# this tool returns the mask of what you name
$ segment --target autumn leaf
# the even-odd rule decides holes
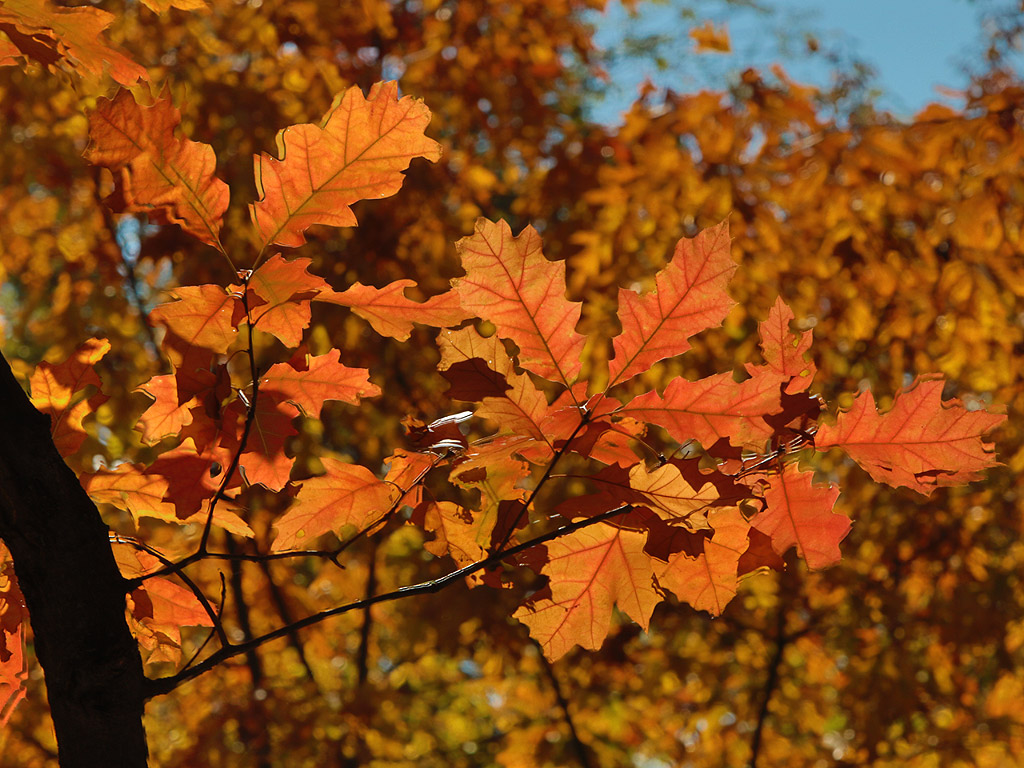
[[[550,596],[541,596],[528,602],[517,610],[514,616],[529,627],[531,636],[539,642],[548,659],[557,660],[576,645],[595,650],[601,646],[609,630],[613,606],[616,606],[644,628],[661,597],[655,589],[651,559],[643,550],[647,534],[600,524],[596,524],[554,540],[547,545],[548,561],[542,571],[549,579]]]
[[[688,338],[720,323],[735,303],[725,290],[737,266],[730,255],[730,241],[727,223],[723,222],[715,227],[702,231],[695,239],[683,238],[678,241],[671,261],[655,278],[655,290],[642,295],[625,288],[619,288],[618,301],[622,332],[613,339],[614,357],[609,364],[610,388],[647,370],[657,361],[685,353],[690,347]]]
[[[356,282],[344,292],[324,291],[315,300],[350,307],[355,314],[367,321],[378,334],[401,341],[407,341],[415,323],[437,327],[445,327],[457,325],[467,318],[467,313],[460,305],[457,295],[452,291],[433,296],[422,302],[416,302],[406,297],[405,290],[416,285],[415,281],[402,278],[379,289]]]
[[[426,503],[414,513],[413,520],[422,520],[422,525],[426,531],[434,533],[435,538],[424,543],[424,548],[436,556],[450,555],[459,568],[482,559],[486,556],[486,548],[490,541],[490,531],[480,524],[481,515],[452,502],[443,501]]]
[[[381,394],[380,388],[369,382],[367,369],[350,368],[340,363],[340,350],[334,349],[323,355],[317,356],[302,355],[303,359],[294,359],[287,363],[278,363],[270,367],[260,381],[260,393],[278,400],[285,400],[299,407],[305,415],[319,419],[323,403],[328,400],[341,401],[357,406],[362,397],[374,397]]]
[[[250,313],[252,326],[275,336],[288,348],[296,348],[301,342],[304,329],[309,325],[311,317],[310,301],[322,292],[331,292],[330,286],[321,278],[313,275],[307,270],[312,261],[307,258],[298,258],[288,261],[278,253],[255,269],[247,283]],[[236,326],[245,320],[245,309],[240,302],[235,305],[233,321]]]
[[[705,611],[714,616],[720,616],[726,606],[736,594],[737,586],[738,563],[747,548],[750,525],[736,508],[727,508],[710,512],[709,523],[714,532],[711,538],[704,538],[704,551],[695,557],[684,551],[671,556],[667,563],[655,563],[655,573],[659,585],[672,593],[695,609]]]
[[[199,10],[208,11],[208,7],[204,0],[142,0],[143,4],[151,10],[159,14],[166,14],[171,8],[175,8],[185,11],[194,11]]]
[[[219,233],[229,200],[229,187],[215,176],[216,158],[211,146],[174,136],[182,117],[166,94],[149,107],[139,105],[130,91],[120,90],[113,99],[100,99],[95,110],[90,113],[90,145],[85,154],[87,162],[111,169],[117,182],[117,195],[108,201],[116,211],[150,213],[167,222],[176,224],[205,243],[223,250],[219,240]]]
[[[782,301],[781,297],[777,297],[767,319],[759,324],[760,344],[767,366],[747,365],[746,369],[751,376],[758,376],[766,369],[788,379],[785,389],[786,394],[794,394],[808,389],[817,370],[814,363],[805,359],[812,343],[812,331],[806,331],[798,335],[789,330],[794,317],[793,311]]]
[[[698,489],[693,488],[682,475],[678,467],[672,464],[664,464],[649,472],[642,462],[629,470],[629,486],[639,494],[643,503],[663,519],[672,522],[689,522],[696,513],[705,510],[720,497],[710,481]],[[700,523],[691,523],[690,528],[704,528]]]
[[[123,464],[112,470],[102,469],[93,473],[82,473],[79,477],[81,484],[94,502],[109,504],[119,509],[129,512],[137,524],[143,516],[181,525],[192,522],[204,526],[207,515],[200,511],[182,518],[178,513],[178,508],[169,496],[171,487],[167,477],[152,471],[146,471],[137,465]],[[250,538],[255,534],[246,522],[235,514],[219,506],[214,513],[212,523],[232,533]],[[164,468],[171,465],[163,464]]]
[[[154,376],[134,391],[142,392],[154,400],[140,417],[136,428],[140,428],[142,441],[147,444],[155,444],[164,438],[179,434],[183,427],[191,423],[193,418],[191,410],[196,404],[196,399],[192,398],[179,405],[177,378],[172,374]]]
[[[841,558],[839,544],[850,530],[851,522],[846,516],[832,511],[839,494],[839,488],[812,484],[813,472],[804,472],[789,463],[781,474],[770,475],[765,493],[765,509],[754,515],[751,526],[770,537],[774,551],[781,555],[794,546],[810,568],[815,570],[835,565]]]
[[[325,457],[321,459],[326,471],[325,475],[303,481],[296,500],[291,508],[274,522],[277,533],[271,549],[276,552],[312,547],[317,537],[329,532],[341,533],[347,526],[361,530],[380,521],[390,508],[395,490],[393,486],[378,479],[364,467]]]
[[[274,244],[296,248],[305,242],[304,231],[312,225],[355,226],[357,222],[350,206],[358,200],[383,198],[395,194],[403,184],[403,172],[414,157],[425,157],[433,162],[440,158],[440,144],[422,135],[430,120],[430,112],[421,101],[406,96],[399,99],[397,83],[376,83],[366,98],[356,85],[340,94],[319,125],[301,124],[284,129],[277,134],[278,160],[262,152],[255,160],[255,175],[260,201],[250,205],[251,218],[259,234],[261,247]]]
[[[108,399],[101,391],[88,398],[79,397],[86,387],[101,388],[101,382],[93,367],[110,349],[110,341],[103,339],[90,339],[84,343],[64,362],[57,364],[41,362],[30,378],[31,402],[36,409],[50,417],[50,430],[55,444],[62,456],[69,456],[77,452],[86,438],[83,420]]]
[[[518,236],[513,236],[508,223],[478,219],[474,234],[456,243],[467,276],[451,281],[464,309],[495,324],[498,337],[512,340],[519,348],[518,362],[524,369],[569,388],[580,372],[584,337],[575,331],[581,312],[581,304],[566,299],[565,262],[550,262],[542,255],[540,236],[529,226]]]
[[[456,330],[445,330],[438,335],[438,345],[442,356],[436,367],[451,385],[446,394],[448,398],[470,401],[481,401],[487,397],[504,397],[512,387],[506,379],[515,375],[512,361],[503,345],[496,335],[484,338],[471,326]]]
[[[132,592],[128,600],[130,624],[140,644],[150,652],[148,659],[149,663],[166,662],[177,664],[181,657],[181,626],[209,627],[214,623],[193,593],[169,580],[161,577],[152,577]]]
[[[273,491],[281,491],[288,483],[294,459],[286,455],[285,448],[290,438],[298,434],[292,422],[299,415],[299,410],[292,403],[270,396],[267,392],[256,399],[249,434],[243,450],[241,440],[249,408],[240,400],[234,400],[224,409],[223,418],[224,427],[221,448],[232,456],[241,449],[239,464],[248,485],[260,484]]]
[[[695,43],[695,52],[700,53],[714,52],[719,53],[731,53],[731,46],[727,28],[724,24],[721,28],[717,28],[710,20],[700,27],[696,27],[690,31],[689,36]]]
[[[762,417],[780,410],[779,384],[783,381],[781,375],[769,373],[737,383],[728,372],[694,381],[678,377],[672,380],[660,397],[654,390],[640,395],[619,409],[617,413],[665,428],[680,445],[694,438],[706,449],[723,437],[734,445],[757,449],[762,447],[773,431]]]
[[[183,286],[171,292],[175,300],[158,305],[149,313],[150,322],[168,329],[162,345],[176,371],[175,377],[178,393],[178,404],[183,405],[196,395],[212,387],[216,378],[210,369],[216,355],[224,354],[237,338],[237,332],[233,320],[238,298],[218,285],[207,284],[195,286]]]
[[[944,383],[941,377],[920,377],[908,388],[898,393],[890,410],[881,414],[877,411],[872,393],[868,389],[858,395],[849,411],[840,412],[835,425],[822,425],[814,438],[818,449],[840,447],[876,480],[896,487],[904,486],[928,496],[936,487],[958,485],[980,479],[983,470],[996,466],[992,444],[982,437],[1007,419],[1004,414],[968,410],[957,400],[943,402],[941,398]]]
[[[126,87],[149,79],[145,69],[105,43],[103,32],[114,20],[114,14],[92,7],[63,7],[51,5],[47,0],[5,0],[0,6],[0,29],[22,54],[48,67],[58,65],[75,75],[94,80],[108,72],[115,81]]]

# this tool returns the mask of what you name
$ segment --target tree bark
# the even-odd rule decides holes
[[[108,530],[96,508],[52,442],[49,419],[34,408],[14,376],[7,361],[0,354],[0,535],[12,553],[15,571],[26,602],[33,631],[36,655],[43,669],[62,768],[141,768],[147,765],[148,753],[142,719],[144,709],[143,670],[138,647],[125,621],[125,582],[117,567],[108,538]]]

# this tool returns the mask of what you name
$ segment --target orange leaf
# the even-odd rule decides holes
[[[137,465],[123,464],[112,470],[103,470],[93,473],[82,473],[79,478],[84,489],[96,503],[106,503],[130,513],[137,524],[140,518],[147,517],[177,524],[194,523],[205,524],[206,514],[200,511],[185,517],[180,517],[174,502],[169,498],[170,488],[167,477],[152,471],[142,471]],[[214,513],[213,524],[233,533],[247,537],[255,536],[253,531],[241,518],[219,506]]]
[[[478,219],[474,235],[460,240],[457,246],[467,276],[451,281],[464,309],[495,324],[499,337],[512,340],[519,348],[519,364],[530,372],[570,387],[580,372],[580,359],[585,339],[574,330],[580,318],[581,304],[566,299],[565,262],[550,262],[542,255],[540,237],[532,227],[527,227],[518,237],[514,237],[507,223]]]
[[[839,413],[835,426],[826,425],[819,428],[815,441],[817,448],[840,447],[876,480],[896,487],[904,486],[928,496],[936,487],[958,485],[980,479],[982,470],[998,465],[993,456],[993,444],[982,437],[1008,418],[1003,414],[967,410],[958,400],[942,401],[943,380],[937,376],[918,377],[912,386],[899,392],[890,411],[878,414],[872,393],[867,389],[859,395],[849,411]]]
[[[71,73],[89,79],[99,78],[106,71],[121,85],[130,86],[139,81],[148,81],[148,74],[145,69],[105,44],[102,33],[114,20],[113,14],[93,7],[55,7],[45,0],[5,0],[0,7],[0,29],[23,54],[47,66],[59,63]]]
[[[683,238],[678,241],[671,261],[655,278],[655,290],[642,296],[629,289],[620,288],[618,298],[622,333],[613,339],[615,354],[609,365],[609,388],[644,372],[660,360],[682,354],[690,348],[688,338],[722,322],[735,303],[725,289],[737,266],[730,254],[730,242],[727,223],[723,222],[717,226],[703,231],[694,239]]]
[[[260,199],[249,207],[252,219],[259,233],[261,246],[273,244],[296,247],[305,243],[304,231],[311,225],[353,226],[357,223],[350,206],[359,200],[383,198],[395,194],[404,180],[403,172],[414,157],[424,157],[434,162],[440,158],[441,146],[422,134],[430,120],[430,112],[422,102],[407,96],[399,99],[397,83],[375,83],[366,99],[356,85],[339,95],[319,125],[301,124],[284,129],[277,134],[278,160],[262,152],[255,160],[255,176]]]
[[[196,398],[191,398],[181,405],[178,401],[178,386],[176,377],[172,374],[155,376],[135,390],[143,392],[154,400],[140,417],[136,428],[141,428],[143,442],[150,445],[154,444],[166,437],[177,435],[183,427],[191,423],[193,418],[190,410],[196,403]]]
[[[101,98],[95,110],[90,113],[90,137],[92,141],[84,156],[90,163],[108,168],[114,172],[120,199],[107,200],[115,210],[152,213],[170,223],[176,224],[205,243],[223,250],[219,242],[219,232],[229,200],[229,187],[215,176],[216,158],[211,146],[174,136],[175,128],[181,123],[181,115],[166,95],[147,108],[139,105],[130,91],[120,90],[113,100]]]
[[[424,549],[439,557],[450,555],[459,568],[482,559],[486,556],[486,548],[490,540],[490,530],[481,524],[485,516],[473,512],[452,502],[427,502],[421,510],[416,511],[423,517],[423,525],[426,531],[435,533],[435,540],[424,542]]]
[[[303,331],[309,324],[311,317],[310,301],[322,291],[331,291],[330,287],[323,279],[308,272],[311,259],[301,257],[287,262],[280,254],[275,254],[253,273],[248,282],[250,315],[254,326],[277,337],[286,347],[295,348],[301,343]],[[239,302],[235,308],[234,322],[236,326],[244,320],[244,309]]]
[[[313,357],[306,355],[303,363],[296,360],[287,363],[279,363],[272,366],[261,380],[260,392],[278,400],[287,400],[300,408],[306,416],[319,418],[323,404],[327,400],[336,400],[358,405],[361,397],[374,397],[381,394],[380,388],[368,381],[368,370],[361,368],[350,368],[340,363],[340,350],[333,349],[324,355]]]
[[[143,4],[151,10],[159,14],[165,14],[172,8],[176,8],[180,10],[187,11],[199,10],[208,11],[208,7],[204,0],[142,0]]]
[[[286,455],[285,448],[288,440],[298,434],[292,422],[299,414],[299,410],[292,404],[263,393],[256,401],[255,412],[247,441],[239,463],[245,479],[249,485],[261,484],[272,491],[281,491],[288,482],[295,459]],[[225,408],[223,416],[224,432],[221,448],[233,455],[239,448],[248,409],[240,400],[234,400]]]
[[[793,312],[783,301],[781,297],[777,297],[766,321],[759,323],[760,344],[767,366],[747,364],[746,369],[751,376],[758,376],[766,369],[778,374],[790,380],[785,389],[787,394],[794,394],[808,389],[817,370],[814,363],[805,359],[812,343],[812,331],[806,331],[798,335],[790,331],[790,324],[794,318]]]
[[[678,378],[672,380],[660,397],[654,390],[639,396],[621,408],[617,413],[664,427],[679,444],[695,438],[706,449],[723,437],[734,445],[759,449],[774,430],[760,417],[780,411],[779,386],[783,378],[776,374],[767,374],[738,383],[726,372],[695,381]]]
[[[28,615],[23,596],[15,574],[13,561],[5,545],[0,541],[0,727],[6,725],[16,707],[25,696],[28,676],[27,659],[25,653],[25,642],[24,625]]]
[[[176,288],[172,293],[176,300],[160,304],[150,312],[151,322],[167,327],[168,333],[163,345],[170,354],[171,362],[179,368],[185,360],[191,360],[197,347],[219,354],[224,354],[238,336],[232,320],[237,299],[234,294],[229,293],[221,286],[207,284]]]
[[[62,456],[70,456],[80,448],[86,436],[82,420],[108,399],[104,394],[98,393],[87,399],[74,400],[87,386],[101,387],[101,382],[93,367],[110,349],[110,341],[103,339],[90,339],[77,348],[70,358],[60,364],[40,363],[30,378],[33,406],[42,413],[49,415],[51,419],[51,434],[55,444]]]
[[[813,485],[813,472],[802,472],[790,463],[781,475],[771,475],[765,494],[766,508],[753,517],[752,526],[770,537],[774,551],[782,556],[793,545],[811,569],[821,569],[838,563],[841,557],[839,544],[850,530],[851,522],[846,516],[831,511],[840,492],[836,487]]]
[[[550,597],[539,597],[520,607],[513,615],[529,627],[531,636],[538,641],[548,659],[557,660],[577,644],[594,651],[601,647],[609,629],[614,605],[646,629],[653,609],[661,599],[654,586],[651,559],[643,550],[647,534],[601,524],[597,524],[556,539],[547,545],[549,560],[542,570],[549,578]]]
[[[408,340],[414,323],[438,327],[445,327],[457,325],[467,318],[467,313],[460,305],[458,297],[452,290],[429,298],[423,302],[416,302],[406,297],[404,291],[417,284],[412,280],[401,278],[379,289],[356,282],[344,292],[323,292],[315,300],[351,307],[354,313],[368,322],[378,334],[402,341]]]
[[[700,490],[694,489],[682,475],[678,467],[672,464],[665,464],[651,471],[647,470],[644,464],[640,463],[631,468],[629,475],[629,486],[642,497],[642,503],[664,520],[677,522],[688,521],[692,529],[705,527],[696,521],[690,522],[695,513],[705,510],[720,497],[712,483],[705,483]]]
[[[716,29],[709,19],[703,26],[692,29],[689,34],[690,38],[694,40],[697,53],[705,53],[709,52],[726,53],[732,52],[727,28],[724,24],[720,29]]]
[[[393,486],[378,479],[364,467],[329,458],[322,458],[327,474],[303,481],[295,504],[273,524],[278,533],[271,548],[275,552],[308,547],[321,535],[332,531],[339,533],[347,526],[362,530],[379,522],[391,507],[393,495],[397,493]]]
[[[747,549],[750,524],[745,521],[738,509],[730,508],[712,512],[709,516],[709,522],[714,531],[713,537],[704,540],[704,551],[695,558],[683,551],[673,555],[666,564],[655,566],[658,583],[697,610],[706,611],[713,616],[719,616],[736,593],[738,565],[740,558]]]

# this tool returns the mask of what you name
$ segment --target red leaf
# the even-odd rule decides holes
[[[824,425],[819,428],[815,441],[817,448],[840,447],[876,480],[894,486],[905,486],[928,496],[936,487],[958,485],[980,479],[982,471],[998,464],[993,457],[993,443],[984,440],[982,436],[1006,420],[1006,415],[981,411],[969,411],[957,400],[942,402],[942,377],[921,377],[910,388],[900,391],[889,411],[878,414],[872,393],[867,390],[860,394],[849,411],[839,413],[835,426]]]
[[[576,645],[595,650],[601,647],[609,629],[614,605],[646,629],[653,609],[661,599],[654,586],[651,559],[643,550],[646,534],[617,528],[602,524],[596,524],[550,542],[547,546],[549,560],[542,572],[549,577],[550,597],[541,597],[524,604],[513,615],[529,627],[531,636],[540,643],[546,656],[552,660],[558,659]]]
[[[84,156],[89,163],[109,168],[115,175],[118,197],[107,202],[117,211],[150,213],[167,222],[177,224],[203,242],[222,250],[219,240],[219,233],[229,200],[229,187],[215,176],[216,158],[211,146],[174,136],[175,130],[181,121],[181,115],[166,95],[147,108],[139,105],[130,91],[120,90],[113,100],[101,98],[90,116],[90,137],[92,142]]]
[[[138,81],[148,81],[148,74],[145,69],[105,43],[102,32],[115,20],[113,14],[96,8],[86,7],[65,8],[53,6],[45,0],[5,0],[0,7],[0,29],[23,54],[47,66],[60,62],[65,69],[84,78],[95,79],[108,72],[113,79],[125,87],[133,85]]]
[[[617,413],[663,427],[681,444],[693,438],[707,449],[722,437],[739,446],[761,448],[773,431],[761,416],[777,412],[780,408],[779,386],[783,378],[775,374],[765,374],[737,384],[728,372],[693,381],[680,378],[671,380],[661,397],[654,390],[639,396],[621,408]]]
[[[851,522],[846,516],[831,511],[839,494],[839,488],[813,485],[813,472],[802,472],[791,464],[786,466],[782,474],[771,476],[765,494],[766,508],[753,517],[752,526],[770,537],[775,552],[782,556],[791,546],[796,546],[798,554],[807,562],[808,567],[815,570],[831,566],[839,562],[841,555],[838,545],[850,530]]]
[[[622,332],[613,341],[615,355],[609,365],[609,388],[644,372],[660,360],[682,354],[690,348],[688,338],[721,322],[735,303],[725,289],[737,266],[730,254],[730,242],[727,223],[723,222],[716,227],[703,231],[694,239],[682,238],[677,244],[671,261],[656,277],[656,289],[642,296],[629,289],[620,288],[618,301]]]
[[[429,298],[423,302],[417,302],[405,297],[405,289],[416,285],[414,280],[402,279],[393,282],[380,289],[357,282],[344,292],[323,292],[315,300],[350,307],[355,314],[367,321],[378,334],[401,341],[407,341],[415,323],[437,327],[445,327],[457,325],[467,318],[467,313],[460,305],[458,297],[452,290]]]
[[[706,611],[713,616],[719,616],[736,593],[738,564],[748,545],[748,532],[751,526],[734,507],[713,511],[709,516],[709,523],[714,531],[713,537],[704,540],[704,552],[693,558],[684,551],[671,556],[667,564],[656,566],[657,582],[697,610]]]
[[[332,531],[338,533],[349,526],[362,530],[379,522],[389,510],[397,492],[393,486],[378,479],[364,467],[329,458],[322,458],[327,474],[303,481],[295,503],[274,524],[277,534],[271,549],[276,552],[311,547],[317,537]]]
[[[63,457],[67,457],[78,451],[87,436],[83,424],[84,418],[109,399],[100,392],[87,399],[78,397],[86,387],[101,387],[101,380],[92,367],[110,350],[110,342],[104,339],[90,339],[84,343],[65,361],[56,365],[46,362],[40,363],[30,378],[31,400],[34,407],[51,418],[51,433],[55,445]]]
[[[357,406],[361,397],[374,397],[381,394],[380,388],[368,381],[368,370],[361,368],[350,368],[340,363],[340,350],[333,349],[324,355],[313,357],[305,354],[303,363],[295,359],[288,363],[279,363],[272,366],[261,380],[260,387],[261,398],[264,394],[275,400],[287,400],[300,408],[305,415],[319,419],[323,403],[328,400],[342,401]]]
[[[477,219],[475,234],[456,243],[467,276],[451,281],[464,309],[495,324],[498,337],[512,340],[519,348],[519,364],[526,370],[569,387],[580,373],[580,361],[585,339],[574,330],[581,314],[581,303],[566,300],[565,263],[548,261],[542,254],[540,236],[529,226],[517,237],[513,236],[507,223]]]
[[[261,247],[273,244],[296,247],[305,243],[304,231],[311,225],[354,226],[357,222],[349,205],[364,199],[378,199],[396,194],[404,179],[403,172],[414,157],[424,157],[434,162],[440,158],[440,145],[422,135],[430,120],[430,113],[423,103],[407,96],[399,99],[397,83],[375,83],[366,99],[356,85],[339,95],[319,125],[301,124],[284,129],[277,134],[278,160],[262,152],[255,160],[255,177],[260,200],[249,207],[252,219],[259,233]]]

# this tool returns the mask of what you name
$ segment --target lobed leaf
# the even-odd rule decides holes
[[[457,295],[450,291],[431,297],[423,302],[417,302],[405,297],[405,289],[417,285],[413,280],[403,279],[392,282],[380,289],[357,282],[344,292],[324,291],[315,300],[350,307],[354,313],[368,322],[378,334],[401,341],[407,341],[415,323],[437,327],[447,327],[457,325],[467,318],[467,313],[461,308]]]
[[[305,242],[304,231],[312,225],[353,226],[357,223],[350,206],[359,200],[383,198],[395,194],[404,182],[403,172],[414,157],[425,157],[433,162],[440,158],[440,144],[422,135],[430,120],[430,112],[422,102],[407,96],[399,99],[397,82],[376,83],[366,98],[356,85],[340,94],[319,125],[301,124],[284,129],[277,134],[278,160],[263,152],[255,158],[255,177],[260,200],[250,205],[250,213],[262,247],[274,244],[296,248]]]
[[[112,170],[117,184],[117,194],[107,201],[115,211],[150,213],[170,223],[176,224],[205,243],[223,250],[219,240],[219,233],[229,200],[229,187],[215,176],[216,158],[211,146],[174,136],[182,116],[165,95],[148,108],[139,105],[130,91],[120,90],[113,99],[101,98],[89,117],[91,143],[85,154],[86,161]]]
[[[812,484],[813,472],[803,472],[790,463],[781,474],[770,475],[765,493],[765,509],[754,516],[751,523],[754,528],[769,536],[775,553],[782,555],[793,546],[811,569],[815,570],[835,565],[841,558],[839,544],[851,529],[851,520],[846,516],[832,511],[839,494],[839,488]]]
[[[277,534],[272,546],[274,552],[311,547],[317,537],[332,531],[338,533],[348,526],[361,530],[380,521],[390,508],[395,490],[393,486],[378,479],[365,467],[323,457],[322,462],[326,470],[326,475],[303,481],[295,503],[274,524]]]
[[[619,288],[618,303],[622,332],[613,339],[614,357],[609,364],[609,389],[647,370],[658,361],[684,353],[690,348],[689,337],[721,323],[735,303],[725,289],[737,267],[730,254],[730,242],[727,223],[723,222],[717,226],[703,231],[693,239],[683,238],[678,241],[671,261],[655,278],[656,289],[643,295],[624,288]]]
[[[609,630],[614,605],[646,629],[653,609],[661,599],[655,587],[651,559],[643,550],[647,534],[600,524],[596,524],[554,540],[547,545],[548,560],[542,571],[549,579],[549,596],[541,596],[528,602],[517,610],[514,616],[529,627],[531,636],[540,643],[545,655],[554,662],[576,645],[595,650],[600,648]]]
[[[43,362],[38,365],[30,378],[31,402],[35,408],[51,418],[51,433],[54,443],[61,455],[67,457],[77,452],[86,438],[86,433],[83,424],[84,419],[108,399],[101,391],[88,398],[78,397],[88,387],[100,388],[102,382],[92,367],[103,358],[110,349],[110,342],[105,339],[90,339],[78,347],[71,357],[59,364]]]
[[[993,455],[993,445],[982,437],[1007,419],[1005,414],[968,410],[957,400],[942,402],[941,395],[944,383],[941,377],[918,377],[911,387],[898,393],[890,410],[884,413],[877,411],[872,393],[868,389],[858,395],[849,411],[839,413],[835,426],[825,425],[819,428],[815,441],[817,448],[840,447],[876,480],[896,487],[904,486],[928,496],[936,487],[958,485],[980,479],[982,471],[997,465]]]
[[[513,341],[519,348],[518,362],[523,368],[544,378],[570,387],[580,373],[584,337],[575,331],[581,312],[581,303],[567,300],[564,262],[550,262],[542,255],[540,236],[529,226],[518,236],[513,236],[507,223],[477,219],[475,234],[456,243],[467,276],[451,281],[464,309],[494,324],[499,337]]]

